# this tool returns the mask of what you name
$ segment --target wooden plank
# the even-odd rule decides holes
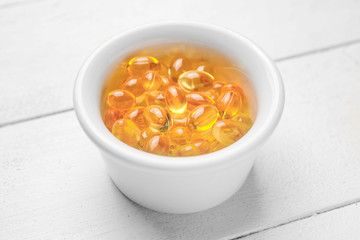
[[[301,240],[305,239],[310,240],[320,240],[318,239],[335,240],[343,239],[350,240],[358,240],[360,235],[360,204],[354,204],[352,205],[319,215],[318,215],[298,221],[253,235],[248,237],[242,238],[244,240],[259,240],[263,239],[270,240],[286,239],[297,240]]]
[[[126,199],[115,187],[106,174],[99,153],[82,132],[73,113],[71,112],[5,127],[0,130],[0,238],[5,239],[120,239],[228,239],[259,231],[359,200],[360,196],[360,124],[359,74],[360,66],[360,44],[344,48],[280,63],[280,68],[286,83],[287,98],[284,115],[278,128],[270,140],[259,153],[259,157],[244,187],[228,201],[213,209],[200,213],[188,215],[171,215],[154,212],[140,207]]]
[[[0,125],[62,110],[72,108],[72,87],[77,72],[85,57],[97,46],[114,34],[140,24],[161,20],[192,20],[213,23],[238,31],[251,38],[269,52],[272,57],[280,58],[342,43],[360,39],[360,29],[356,23],[360,22],[360,2],[351,0],[289,1],[274,0],[236,1],[225,2],[219,1],[198,1],[196,5],[191,0],[172,2],[163,0],[155,3],[148,1],[103,1],[99,0],[83,1],[21,1],[3,0],[0,4],[0,90]]]

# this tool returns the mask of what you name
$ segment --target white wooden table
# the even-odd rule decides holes
[[[209,1],[139,1],[93,0],[89,1],[31,0],[0,0],[0,239],[219,239],[347,239],[360,239],[360,0],[323,0],[283,1],[279,0]],[[284,79],[286,90],[286,106],[280,125],[261,153],[244,187],[228,201],[211,210],[191,215],[170,215],[151,211],[137,205],[125,198],[112,183],[105,171],[100,155],[81,130],[75,117],[72,104],[72,88],[77,71],[85,57],[98,45],[116,33],[143,23],[169,19],[199,20],[224,26],[244,34],[262,46],[277,62]]]

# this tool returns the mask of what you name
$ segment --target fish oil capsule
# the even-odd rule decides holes
[[[150,129],[154,131],[157,131],[164,132],[168,130],[170,122],[169,119],[167,112],[162,106],[158,105],[149,105],[151,106],[147,106],[144,110],[144,115],[145,121]]]
[[[145,100],[147,105],[159,105],[165,107],[165,93],[162,91],[150,91],[146,96]]]
[[[216,102],[218,98],[219,94],[214,90],[212,89],[210,90],[202,93],[209,97],[214,101]]]
[[[136,102],[135,97],[133,94],[128,91],[124,90],[115,90],[111,92],[110,92],[107,97],[107,102],[108,106],[119,111],[123,111],[131,108],[134,107]]]
[[[130,92],[136,97],[138,97],[142,95],[145,91],[145,90],[142,86],[142,78],[138,77],[129,77],[122,85],[122,89]]]
[[[170,82],[169,78],[165,76],[161,76],[160,79],[161,77],[161,84],[159,88],[158,89],[158,90],[163,91],[165,91],[171,84],[172,86],[172,82]]]
[[[210,142],[206,140],[198,139],[200,140],[196,140],[192,142],[193,145],[198,148],[198,149],[200,153],[200,154],[204,154],[210,152]]]
[[[138,143],[139,149],[143,149],[144,145],[145,145],[145,142],[148,137],[150,137],[156,133],[157,132],[155,132],[148,128],[146,128],[142,130],[140,135],[140,139]]]
[[[181,57],[177,57],[173,59],[170,65],[169,70],[169,75],[172,80],[176,82],[181,74],[191,69],[191,63],[186,57],[182,56]]]
[[[228,85],[224,82],[218,81],[215,81],[213,85],[213,90],[215,90],[220,96],[222,88],[226,85]]]
[[[219,116],[217,108],[213,106],[209,105],[200,105],[192,110],[189,115],[188,120],[188,127],[193,131],[205,131],[211,128],[217,120]]]
[[[193,91],[200,92],[204,92],[209,90],[212,88],[213,84],[214,77],[210,74],[205,72],[199,71],[187,71],[180,75],[178,81],[179,86],[186,91],[191,92],[195,92]]]
[[[225,145],[217,141],[216,141],[212,143],[210,148],[211,152],[214,152],[222,149],[228,146],[226,145]]]
[[[140,130],[136,124],[130,120],[126,119],[118,119],[113,125],[112,130],[112,134],[117,138],[127,144],[133,147],[137,145],[140,139],[140,134],[141,134]]]
[[[187,144],[189,145],[180,146],[177,151],[176,155],[179,156],[185,157],[188,156],[195,156],[200,154],[200,152],[198,148],[195,145],[191,144]]]
[[[214,72],[214,70],[212,65],[207,61],[200,61],[197,65],[196,70],[201,71],[208,72],[206,73],[213,74]]]
[[[124,116],[124,118],[128,119],[132,121],[141,129],[146,128],[147,126],[147,125],[144,118],[144,107],[135,107],[131,109],[127,111],[127,112]]]
[[[235,142],[243,136],[246,132],[246,124],[244,124],[240,122],[229,119],[225,119],[215,123],[212,129],[213,136],[215,137],[218,142],[227,146]]]
[[[199,140],[199,139],[209,141],[207,142],[212,143],[217,140],[214,137],[212,133],[212,130],[210,129],[205,131],[199,132],[193,132],[192,136],[191,141],[194,141],[192,142]]]
[[[121,118],[123,114],[120,112],[116,110],[112,109],[109,109],[105,112],[104,117],[104,122],[105,126],[110,130],[108,131],[112,131],[112,127],[115,122],[116,121]]]
[[[161,66],[158,60],[152,57],[148,56],[138,56],[140,57],[135,57],[130,60],[127,65],[127,70],[129,74],[129,75],[133,76],[142,77],[145,72],[151,70],[153,70],[159,72],[161,68]]]
[[[239,95],[240,93],[243,101],[244,99],[245,93],[243,89],[239,84],[235,83],[227,83],[229,84],[225,84],[221,89],[221,93],[225,93],[229,91],[234,91],[239,93]]]
[[[187,115],[185,114],[172,114],[171,116],[172,126],[173,128],[178,127],[185,127],[187,124]]]
[[[145,93],[144,93],[141,95],[137,97],[136,98],[136,106],[140,106],[145,107],[147,106],[145,99],[147,95],[146,91]]]
[[[241,95],[237,92],[233,91],[229,91],[220,95],[217,104],[218,109],[220,113],[223,118],[230,118],[234,116],[239,112],[241,111],[242,105],[242,99]]]
[[[190,141],[191,137],[191,133],[187,127],[176,127],[178,128],[174,128],[169,132],[169,136],[172,143],[176,145],[183,145],[187,144]]]
[[[252,125],[252,120],[249,115],[243,113],[239,113],[233,117],[232,120],[233,120],[237,121],[242,122],[250,126]]]
[[[213,99],[206,95],[202,93],[191,93],[186,95],[187,105],[187,109],[191,111],[192,110],[196,107],[200,105],[214,105],[215,103],[215,101]]]
[[[170,146],[168,137],[165,134],[161,133],[156,133],[149,137],[145,140],[145,142],[143,150],[147,152],[156,154],[161,155],[167,155],[169,154]]]
[[[160,87],[161,83],[162,80],[161,80],[159,72],[155,71],[147,71],[143,76],[142,80],[142,84],[143,88],[147,91],[152,91],[156,90]]]
[[[172,86],[168,88],[165,93],[165,101],[170,111],[174,113],[183,113],[185,110],[187,106],[186,96],[185,95],[181,89],[178,87]]]

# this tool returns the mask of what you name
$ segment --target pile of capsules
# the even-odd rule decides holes
[[[218,81],[207,71],[208,63],[201,64],[193,70],[189,70],[192,63],[185,57],[175,57],[168,68],[166,76],[162,75],[160,69],[165,66],[151,56],[139,56],[131,59],[127,64],[128,77],[119,88],[108,93],[106,97],[106,107],[103,119],[106,126],[116,138],[131,146],[150,153],[168,156],[194,156],[214,152],[232,144],[243,136],[252,127],[252,121],[250,117],[242,112],[242,106],[247,97],[239,84]]]

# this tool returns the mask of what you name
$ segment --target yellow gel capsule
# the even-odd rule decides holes
[[[141,129],[146,128],[147,126],[147,125],[144,118],[144,107],[136,107],[129,110],[128,111],[124,116],[124,118],[128,119],[132,121]]]
[[[168,137],[164,134],[160,133],[156,133],[149,137],[145,140],[144,148],[143,150],[147,152],[156,154],[161,155],[167,155],[169,154],[170,146]]]
[[[119,111],[123,111],[131,108],[134,107],[136,102],[135,97],[133,94],[128,91],[124,90],[115,90],[111,92],[110,92],[107,97],[107,102],[108,106]]]
[[[196,70],[201,71],[208,72],[206,73],[213,74],[214,72],[214,70],[212,65],[207,61],[201,61],[197,64],[195,65],[197,65]]]
[[[188,127],[193,131],[205,131],[211,128],[217,120],[219,116],[217,108],[213,106],[209,105],[200,105],[192,110],[189,115],[188,120]]]
[[[129,77],[122,85],[122,89],[126,90],[132,93],[135,97],[139,97],[141,95],[145,92],[145,90],[142,86],[142,78],[138,77]]]
[[[149,105],[159,105],[165,107],[165,93],[161,91],[150,91],[146,96],[145,100],[148,106]]]
[[[135,147],[138,143],[140,139],[140,134],[141,134],[140,130],[135,123],[130,120],[126,119],[118,119],[113,125],[112,130],[112,134],[117,138],[123,142],[131,146]]]
[[[239,113],[233,117],[232,120],[233,120],[237,121],[242,122],[250,126],[250,128],[252,124],[252,120],[249,115],[243,113]]]
[[[150,137],[156,133],[157,132],[155,132],[148,128],[146,128],[141,131],[140,139],[138,143],[140,149],[144,149],[143,148],[145,144],[146,139],[149,137]]]
[[[195,145],[191,144],[187,144],[189,145],[185,145],[178,148],[176,155],[179,156],[183,157],[192,156],[196,156],[200,154],[200,152],[198,148]]]
[[[187,71],[180,75],[178,81],[179,86],[186,91],[191,92],[195,92],[193,91],[199,92],[203,92],[207,91],[211,89],[213,85],[214,77],[210,74],[205,72],[199,71]]]
[[[215,141],[216,141],[216,140],[213,135],[211,129],[208,130],[200,132],[193,132],[192,136],[191,141],[196,141],[200,139],[203,140],[205,140],[211,143]]]
[[[163,76],[159,77],[161,78],[161,84],[159,88],[158,89],[158,90],[163,91],[165,91],[171,84],[172,86],[172,82],[168,79],[170,78]]]
[[[188,143],[190,141],[191,137],[191,133],[188,129],[187,127],[176,127],[178,128],[174,128],[169,132],[169,136],[170,138],[172,143],[176,145],[184,145]]]
[[[185,114],[172,114],[171,117],[172,125],[173,129],[175,127],[185,127],[187,124],[187,115]]]
[[[202,93],[209,97],[214,101],[216,102],[218,98],[219,94],[214,90],[212,89],[210,90]]]
[[[145,99],[147,95],[146,91],[145,93],[144,93],[141,95],[137,97],[136,98],[136,106],[140,106],[144,107],[147,106]]]
[[[187,105],[187,109],[191,111],[192,110],[196,107],[200,105],[214,105],[215,103],[215,101],[211,98],[205,94],[201,93],[191,93],[186,95]]]
[[[211,145],[211,149],[210,147],[211,152],[214,152],[222,149],[228,146],[226,145],[225,145],[217,141],[214,141]]]
[[[242,98],[240,94],[240,93],[234,91],[230,91],[224,93],[220,95],[217,104],[217,106],[220,113],[223,118],[230,118],[234,116],[241,111],[242,105]]]
[[[159,105],[149,105],[151,106],[147,106],[144,110],[144,117],[146,122],[148,126],[151,130],[156,131],[164,132],[168,130],[170,123],[169,117],[166,110],[161,106]]]
[[[148,56],[138,56],[140,57],[135,57],[130,60],[127,65],[127,70],[129,74],[129,75],[133,76],[142,77],[145,72],[151,70],[153,70],[159,72],[161,68],[161,66],[158,60],[152,57]]]
[[[142,84],[143,88],[147,91],[153,91],[158,89],[161,85],[161,80],[159,72],[155,71],[147,71],[143,76],[142,80]]]
[[[110,130],[108,131],[112,131],[112,127],[115,122],[116,121],[121,118],[122,118],[123,114],[120,112],[114,109],[109,109],[105,112],[104,117],[104,122],[105,126]]]
[[[220,96],[222,88],[226,85],[228,85],[224,82],[218,81],[215,81],[213,85],[213,90],[215,90]]]
[[[229,91],[233,91],[237,92],[241,95],[242,99],[243,100],[244,100],[245,94],[245,93],[243,89],[239,84],[235,83],[227,83],[229,84],[225,84],[221,89],[221,93],[225,93]]]
[[[196,140],[192,142],[193,145],[198,148],[198,149],[201,155],[202,154],[209,153],[210,151],[211,145],[210,147],[210,142],[206,140],[204,140],[198,139],[200,140]]]
[[[227,146],[235,142],[243,136],[246,132],[246,124],[244,124],[240,122],[229,119],[225,119],[215,123],[212,129],[212,131],[213,135],[218,142]]]
[[[172,86],[168,88],[165,93],[165,101],[167,105],[171,112],[178,113],[183,113],[187,106],[186,96],[185,95],[181,89],[178,87]]]
[[[169,70],[169,75],[172,80],[176,82],[181,74],[191,69],[191,63],[187,58],[182,56],[183,57],[177,57],[173,59],[170,65]]]

